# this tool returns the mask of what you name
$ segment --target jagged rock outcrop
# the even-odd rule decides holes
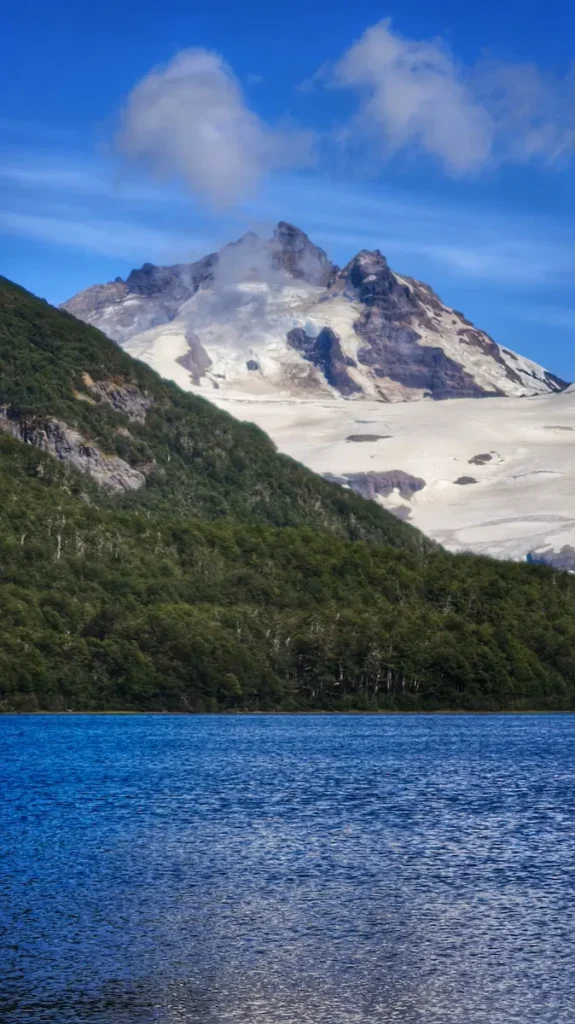
[[[33,446],[74,468],[87,474],[100,485],[117,492],[135,490],[144,486],[146,479],[145,473],[132,467],[125,461],[117,456],[107,455],[78,432],[64,423],[52,418],[43,418],[25,419],[11,413],[10,409],[5,406],[0,408],[0,430],[25,443]]]
[[[426,486],[426,480],[413,476],[401,470],[379,471],[373,471],[362,473],[349,473],[339,476],[324,474],[325,478],[332,482],[348,487],[365,498],[373,500],[378,497],[388,497],[393,491],[397,491],[400,497],[407,500]]]
[[[300,279],[321,287],[328,287],[333,283],[338,269],[329,259],[323,250],[311,242],[307,235],[297,227],[281,220],[275,228],[271,244],[272,254],[272,266],[283,271],[293,278]]]
[[[339,338],[331,328],[324,327],[316,337],[309,337],[302,328],[295,328],[288,332],[287,338],[289,346],[302,354],[305,359],[310,362],[320,370],[329,384],[345,396],[361,392],[361,387],[350,377],[347,367],[356,365],[354,361],[344,355]]]
[[[563,545],[558,551],[550,548],[534,552],[529,552],[526,560],[532,564],[539,564],[548,565],[556,569],[575,573],[575,546],[571,545]]]
[[[385,257],[378,251],[362,251],[338,274],[338,283],[348,297],[357,299],[364,308],[354,327],[363,343],[357,352],[358,362],[369,367],[377,378],[386,378],[396,381],[406,388],[422,391],[424,395],[439,399],[454,397],[478,397],[504,394],[500,389],[487,389],[477,384],[472,374],[466,371],[461,364],[449,357],[440,345],[422,345],[422,334],[413,325],[413,321],[421,311],[421,297],[417,295],[417,286],[399,280],[389,268]],[[442,306],[428,289],[422,296],[436,310]],[[421,326],[434,333],[439,333],[427,314],[421,320]],[[497,346],[495,346],[497,358],[504,365]],[[517,381],[517,375],[511,370],[511,379]]]
[[[194,263],[160,267],[146,262],[141,268],[132,271],[125,280],[119,278],[107,285],[97,285],[80,292],[61,307],[79,319],[98,327],[115,340],[121,343],[135,334],[169,322],[175,317],[183,304],[196,293],[200,287],[211,280],[214,267],[218,259],[217,254],[211,254]]]
[[[147,412],[153,404],[152,398],[143,394],[135,385],[105,380],[95,382],[85,373],[84,382],[91,395],[109,405],[116,411],[124,415],[131,421],[141,423],[145,422]]]
[[[468,460],[468,464],[481,466],[486,464],[493,460],[493,456],[491,453],[480,453],[475,455]]]
[[[111,284],[87,289],[65,304],[65,310],[100,328],[133,355],[149,363],[184,388],[267,394],[287,393],[309,398],[311,393],[397,402],[418,399],[479,398],[543,394],[563,390],[565,383],[544,368],[499,345],[458,311],[444,304],[429,286],[393,271],[379,250],[362,250],[340,271],[302,230],[282,220],[267,241],[252,232],[195,263],[161,267],[148,264]]]
[[[399,281],[390,269],[385,258],[379,250],[372,251],[362,250],[338,273],[336,287],[342,287],[347,295],[368,306],[376,306],[396,316],[407,315],[415,309],[416,303],[412,289]]]
[[[201,380],[212,365],[212,361],[199,339],[192,331],[188,331],[186,335],[186,341],[188,345],[188,350],[182,355],[177,358],[178,364],[188,371],[194,384],[199,385]]]

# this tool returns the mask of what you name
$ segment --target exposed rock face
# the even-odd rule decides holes
[[[498,345],[486,334],[475,329],[472,324],[467,327],[456,332],[462,343],[476,348],[485,355],[499,363],[503,368],[506,375],[511,381],[521,384],[521,378],[514,368],[506,362]],[[459,315],[462,323],[470,324],[460,313]],[[509,353],[510,358],[513,360],[513,354]]]
[[[339,476],[334,476],[330,474],[324,474],[329,481],[343,486],[347,486],[363,497],[372,500],[378,496],[387,497],[396,489],[401,497],[407,500],[411,498],[413,494],[423,489],[426,485],[426,481],[421,478],[412,476],[401,470],[390,470],[392,471],[357,473],[350,473]]]
[[[98,327],[115,340],[121,343],[135,334],[169,322],[175,317],[183,303],[191,297],[207,282],[211,281],[214,267],[218,259],[217,254],[211,254],[194,263],[160,267],[148,263],[130,273],[125,281],[119,278],[107,285],[98,285],[80,292],[61,307],[83,321]]]
[[[384,256],[378,250],[372,251],[362,250],[338,273],[337,287],[343,287],[347,294],[369,307],[374,306],[400,317],[402,313],[408,315],[416,306],[411,290],[400,283],[390,269]]]
[[[117,492],[135,490],[145,485],[146,477],[144,473],[135,469],[119,457],[104,454],[92,443],[81,436],[79,432],[54,419],[38,419],[27,421],[11,415],[10,410],[5,407],[0,407],[0,430],[25,443],[34,446],[76,469],[88,474],[100,485]]]
[[[427,395],[439,399],[454,397],[479,397],[502,394],[497,388],[489,390],[477,384],[472,375],[447,355],[441,346],[421,345],[421,335],[412,325],[413,318],[418,312],[419,300],[415,288],[401,282],[390,270],[385,259],[379,251],[372,252],[362,251],[340,272],[339,279],[346,294],[357,299],[365,308],[355,327],[364,343],[358,350],[357,357],[361,364],[371,367],[375,377],[392,379],[407,388],[421,390]],[[429,290],[425,292],[425,299],[433,303],[435,297]],[[436,330],[427,316],[425,325],[428,329]],[[495,346],[499,360],[499,349]]]
[[[183,355],[177,358],[177,362],[188,371],[194,384],[198,385],[208,369],[212,366],[212,361],[199,339],[193,332],[188,331],[186,335],[186,340],[188,343],[188,351]]]
[[[479,397],[504,395],[499,389],[488,390],[475,382],[474,378],[440,348],[420,345],[420,335],[408,326],[393,322],[391,317],[376,307],[367,311],[362,321],[358,322],[357,329],[366,343],[358,352],[358,360],[365,365],[371,367],[376,377],[393,379],[407,388],[424,391],[424,395],[439,399],[458,397]]]
[[[527,561],[533,564],[544,564],[573,573],[575,573],[575,548],[571,545],[564,545],[558,551],[551,548],[541,551],[527,553]]]
[[[320,369],[328,383],[339,391],[343,396],[361,392],[361,388],[350,376],[347,371],[348,364],[341,348],[340,341],[334,331],[327,327],[322,329],[315,338],[311,337],[301,328],[294,328],[288,333],[287,338],[290,347],[300,352],[304,358]]]
[[[148,362],[182,387],[265,393],[279,392],[309,398],[314,391],[321,396],[333,389],[345,398],[391,401],[536,395],[562,390],[566,383],[536,364],[499,345],[487,334],[477,329],[462,313],[445,305],[429,286],[393,272],[381,252],[362,250],[341,271],[299,228],[282,221],[267,241],[251,233],[194,263],[160,267],[149,264],[110,284],[87,289],[66,303],[64,309],[103,330],[133,355]]]
[[[123,384],[112,381],[93,381],[85,375],[84,382],[92,395],[111,406],[115,411],[124,415],[133,422],[145,422],[147,412],[153,403],[151,398],[145,395],[135,385]]]
[[[120,303],[129,293],[129,288],[122,278],[116,278],[115,281],[102,285],[94,285],[79,293],[63,305],[65,309],[80,319],[84,319],[83,314],[93,314],[114,304]]]
[[[312,243],[306,234],[298,228],[284,221],[278,223],[273,234],[272,245],[273,250],[272,265],[294,278],[303,280],[322,287],[328,287],[333,281],[337,272],[337,268],[329,259],[323,250]]]
[[[352,434],[347,436],[345,440],[348,442],[367,443],[389,438],[392,435],[382,435],[365,433],[363,434]]]

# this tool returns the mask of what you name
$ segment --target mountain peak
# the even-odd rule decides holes
[[[362,249],[354,256],[342,270],[342,274],[346,276],[353,274],[359,274],[363,278],[372,275],[377,275],[382,273],[389,269],[386,258],[379,249],[373,250]]]
[[[303,230],[287,221],[279,221],[276,226],[273,233],[273,238],[281,244],[291,245],[297,240],[302,244],[310,243],[309,236]]]
[[[262,238],[255,232],[249,230],[242,235],[236,240],[224,246],[224,249],[245,245],[262,244]]]
[[[343,268],[340,274],[347,288],[351,288],[355,293],[361,302],[372,305],[385,299],[399,288],[397,279],[389,267],[386,259],[379,249],[371,251],[363,249]]]
[[[296,226],[286,221],[279,221],[274,230],[271,244],[275,251],[272,256],[272,264],[276,269],[280,269],[292,277],[304,280],[315,285],[326,287],[334,280],[338,268],[332,264],[324,250],[317,246],[309,239],[308,235]]]
[[[177,275],[177,267],[163,267],[147,262],[141,268],[132,270],[126,280],[126,285],[129,292],[133,294],[152,295],[164,292]]]
[[[152,363],[185,388],[198,386],[216,392],[305,395],[338,395],[395,402],[431,397],[438,398],[533,395],[562,390],[564,383],[534,363],[501,346],[454,309],[444,304],[427,285],[393,272],[380,249],[361,249],[340,271],[302,229],[282,219],[267,239],[250,230],[236,241],[194,263],[159,268],[147,262],[125,280],[89,289],[64,304],[67,311],[97,326],[137,356]],[[196,352],[200,351],[202,372],[197,372]]]

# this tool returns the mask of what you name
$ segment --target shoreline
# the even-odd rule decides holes
[[[284,717],[318,716],[323,717],[375,717],[404,715],[412,717],[451,716],[510,716],[571,715],[575,714],[575,709],[487,710],[474,710],[443,709],[426,711],[422,710],[330,711],[315,710],[303,711],[236,711],[198,712],[164,711],[119,710],[51,711],[46,710],[26,711],[8,711],[0,712],[0,720],[5,717],[52,717],[57,716],[66,717],[79,716],[126,717],[141,716],[197,718],[265,717],[263,716]]]

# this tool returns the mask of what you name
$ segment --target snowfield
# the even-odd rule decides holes
[[[342,475],[399,471],[424,480],[426,486],[409,497],[401,496],[396,487],[390,495],[375,497],[385,507],[402,513],[409,521],[452,551],[470,550],[499,557],[525,559],[528,553],[558,553],[566,547],[575,549],[575,392],[528,398],[461,399],[387,404],[339,399],[303,400],[210,394],[211,401],[240,419],[255,423],[269,435],[280,449],[319,474]],[[563,553],[566,566],[572,564],[569,551]],[[358,435],[376,440],[347,440]],[[456,483],[462,478],[473,482]]]

